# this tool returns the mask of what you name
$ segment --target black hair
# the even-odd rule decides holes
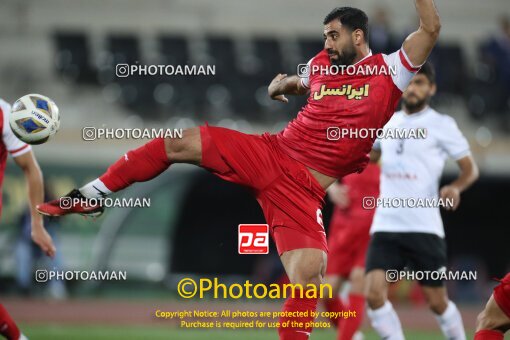
[[[337,7],[332,10],[325,18],[323,24],[325,25],[336,19],[340,21],[342,25],[348,27],[352,31],[359,29],[363,30],[365,40],[367,43],[369,39],[368,18],[365,12],[359,9],[351,7]]]
[[[422,74],[426,76],[430,83],[435,84],[436,80],[436,76],[434,67],[433,66],[430,62],[425,62],[421,67],[417,74]]]

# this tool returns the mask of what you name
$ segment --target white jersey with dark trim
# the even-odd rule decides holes
[[[397,139],[382,139],[375,142],[373,148],[382,152],[381,159],[381,178],[379,203],[372,223],[371,232],[419,232],[435,234],[444,238],[444,231],[439,208],[433,204],[441,204],[439,198],[439,182],[447,158],[458,160],[470,154],[470,149],[468,143],[453,118],[439,113],[427,106],[424,110],[413,114],[407,114],[403,111],[396,112],[383,129],[408,130],[426,129],[425,138],[422,133],[419,138]]]

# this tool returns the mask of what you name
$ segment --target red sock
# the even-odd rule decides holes
[[[9,314],[8,313],[6,309],[0,303],[0,334],[7,338],[9,340],[17,340],[19,339],[21,334],[16,324]]]
[[[324,300],[326,310],[329,312],[338,312],[344,310],[345,308],[341,300],[338,296],[333,298]],[[341,319],[339,318],[330,318],[330,322],[336,327],[339,327]]]
[[[475,335],[474,340],[503,340],[504,336],[502,332],[494,330],[481,330],[475,333]]]
[[[110,191],[116,192],[127,187],[136,182],[142,182],[147,181],[157,176],[163,172],[169,167],[171,163],[168,159],[163,138],[157,138],[134,150],[128,152],[108,168],[107,172],[99,178]]]
[[[303,298],[300,297],[300,292],[296,291],[294,297],[288,297],[283,306],[282,312],[302,312],[307,314],[307,317],[286,317],[282,316],[279,320],[280,324],[278,331],[280,340],[308,340],[309,336],[312,331],[312,327],[306,327],[308,322],[314,321],[314,319],[311,315],[311,312],[316,312],[318,299],[316,298],[309,298],[305,297],[305,293],[303,291]],[[296,325],[296,323],[301,323],[300,325]]]
[[[361,294],[349,294],[349,300],[348,309],[356,312],[356,317],[349,317],[342,322],[339,331],[338,340],[351,340],[353,336],[360,327],[363,319],[365,304],[365,297]]]

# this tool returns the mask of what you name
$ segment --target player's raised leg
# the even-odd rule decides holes
[[[400,321],[391,303],[387,300],[388,284],[385,271],[380,269],[374,269],[367,273],[365,281],[365,295],[367,302],[369,308],[367,312],[372,326],[381,338],[388,340],[400,340],[405,339]]]
[[[117,192],[135,183],[151,180],[163,172],[173,163],[187,163],[199,165],[202,157],[202,150],[199,126],[185,130],[181,139],[169,138],[157,138],[136,149],[129,151],[109,167],[103,175],[79,189],[75,189],[63,197],[40,205],[37,208],[40,213],[52,216],[60,216],[72,213],[76,213],[92,215],[102,213],[103,207],[98,204],[89,204],[86,199],[101,198],[112,193]]]
[[[281,260],[291,283],[300,285],[304,288],[314,285],[317,287],[316,291],[320,291],[319,286],[323,281],[327,260],[327,256],[325,252],[320,249],[306,248],[301,249],[297,249],[285,252],[281,256]],[[283,306],[282,312],[300,312],[307,313],[308,317],[288,317],[284,316],[280,318],[280,324],[290,321],[290,325],[294,321],[302,323],[304,327],[281,327],[278,329],[280,340],[307,340],[312,331],[312,327],[307,327],[307,323],[314,321],[314,319],[311,315],[311,311],[316,312],[317,306],[318,298],[307,298],[304,294],[301,298],[299,292],[295,292],[295,297],[289,296]]]

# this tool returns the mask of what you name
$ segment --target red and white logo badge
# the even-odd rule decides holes
[[[238,250],[239,254],[269,254],[269,226],[266,224],[239,224],[238,231]]]

